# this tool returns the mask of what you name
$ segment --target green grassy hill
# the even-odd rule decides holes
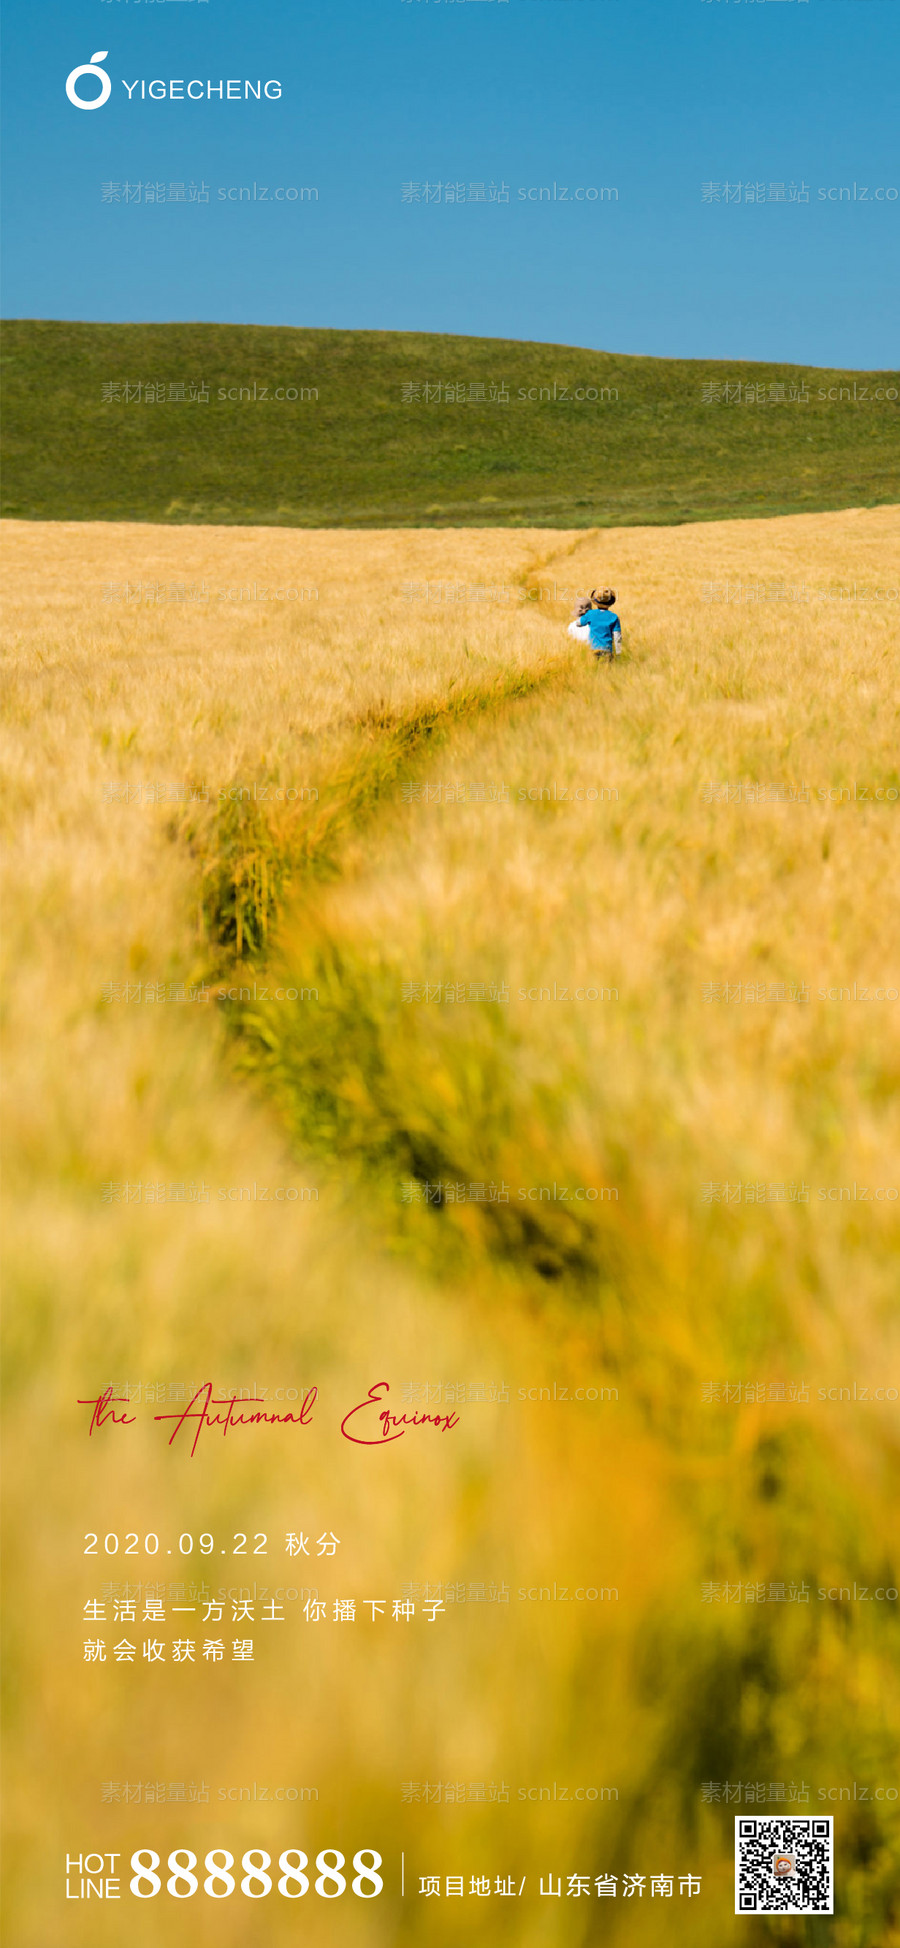
[[[306,526],[503,525],[583,526],[661,523],[875,505],[900,499],[900,375],[629,357],[556,345],[411,333],[314,330],[195,323],[159,325],[15,321],[4,327],[5,452],[3,512],[28,519],[101,519]]]

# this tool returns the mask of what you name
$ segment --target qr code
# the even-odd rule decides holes
[[[833,1914],[833,1818],[735,1817],[735,1913],[740,1914],[772,1913],[776,1914]]]

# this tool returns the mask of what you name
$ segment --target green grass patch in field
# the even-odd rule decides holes
[[[6,408],[4,513],[22,518],[325,527],[480,526],[579,527],[660,524],[878,505],[900,499],[897,374],[840,372],[772,364],[634,357],[558,345],[416,333],[321,330],[202,323],[140,324],[16,321],[5,325],[4,380]]]
[[[200,905],[203,928],[216,953],[233,951],[239,958],[264,952],[289,894],[305,879],[327,878],[337,871],[338,846],[395,786],[416,752],[433,740],[435,746],[452,727],[526,696],[565,676],[568,659],[554,658],[528,669],[510,671],[484,685],[470,684],[451,689],[445,697],[405,711],[368,711],[354,728],[355,735],[316,801],[291,804],[257,800],[227,792],[208,815],[194,806],[184,818],[173,822],[173,835],[189,843],[200,865]]]

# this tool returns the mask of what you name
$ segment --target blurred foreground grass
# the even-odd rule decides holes
[[[7,1249],[19,1296],[7,1315],[8,1819],[15,1946],[129,1940],[246,1942],[259,1936],[246,1902],[61,1906],[60,1854],[92,1847],[377,1847],[418,1874],[703,1873],[702,1900],[604,1903],[603,1935],[633,1947],[790,1939],[862,1948],[898,1942],[896,1804],[873,1794],[896,1787],[898,1604],[819,1600],[820,1587],[896,1588],[897,1405],[828,1397],[831,1388],[900,1386],[896,1320],[897,1200],[820,1199],[821,1187],[900,1188],[897,1002],[828,999],[831,988],[900,989],[894,798],[831,797],[848,783],[897,792],[897,604],[822,591],[887,585],[898,517],[883,511],[608,536],[443,533],[360,537],[15,526],[7,919]],[[279,1642],[258,1628],[253,1665],[85,1665],[82,1603],[123,1570],[82,1558],[84,1530],[157,1532],[178,1565],[134,1574],[184,1577],[178,1535],[266,1531],[269,1584],[390,1600],[406,1584],[509,1585],[509,1602],[450,1602],[438,1621],[307,1625],[297,1598]],[[780,1782],[786,1809],[836,1812],[840,1912],[834,1923],[732,1921],[730,1851],[735,1801],[705,1804],[703,1786]],[[302,1925],[312,1941],[591,1942],[598,1927],[590,1901],[396,1900],[305,1904]],[[314,1427],[169,1453],[147,1385],[210,1379],[219,1387],[320,1385]],[[467,1404],[452,1435],[369,1452],[340,1439],[340,1418],[379,1379],[510,1391]],[[298,577],[320,591],[297,611],[104,602],[101,588],[134,577]],[[618,668],[595,670],[563,635],[557,588],[613,579],[629,649]],[[83,1398],[108,1381],[143,1383],[141,1424],[86,1441]],[[210,1804],[103,1802],[103,1781],[207,1783]],[[412,608],[403,583],[508,584],[510,600]],[[251,1780],[318,1791],[295,1809],[217,1800]],[[809,798],[731,802],[704,789],[725,781],[806,784]],[[816,586],[806,600],[704,601],[704,587]],[[336,1562],[287,1558],[285,1531],[341,1536]],[[104,1185],[185,1185],[187,1202],[104,1202]],[[221,1200],[218,1190],[258,1184],[318,1192],[292,1204]],[[254,984],[308,990],[303,1002],[204,1001]],[[268,1901],[266,1940],[295,1935],[294,1911]],[[551,1586],[607,1590],[593,1603],[528,1598]],[[571,1788],[566,1804],[518,1796],[556,1782]],[[403,1790],[441,1781],[441,1805]],[[820,1801],[858,1781],[868,1797]],[[486,1795],[445,1803],[457,1781]]]

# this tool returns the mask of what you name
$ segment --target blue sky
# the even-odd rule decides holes
[[[897,365],[900,306],[900,32],[897,0],[254,0],[11,0],[6,39],[6,316],[125,320],[187,319],[432,331],[551,341],[634,353],[886,368]],[[122,83],[278,79],[281,100],[129,100]],[[91,113],[73,108],[64,93],[68,72],[106,49],[111,99]],[[164,185],[166,201],[146,202],[145,183]],[[318,197],[275,198],[277,190],[317,190]]]

